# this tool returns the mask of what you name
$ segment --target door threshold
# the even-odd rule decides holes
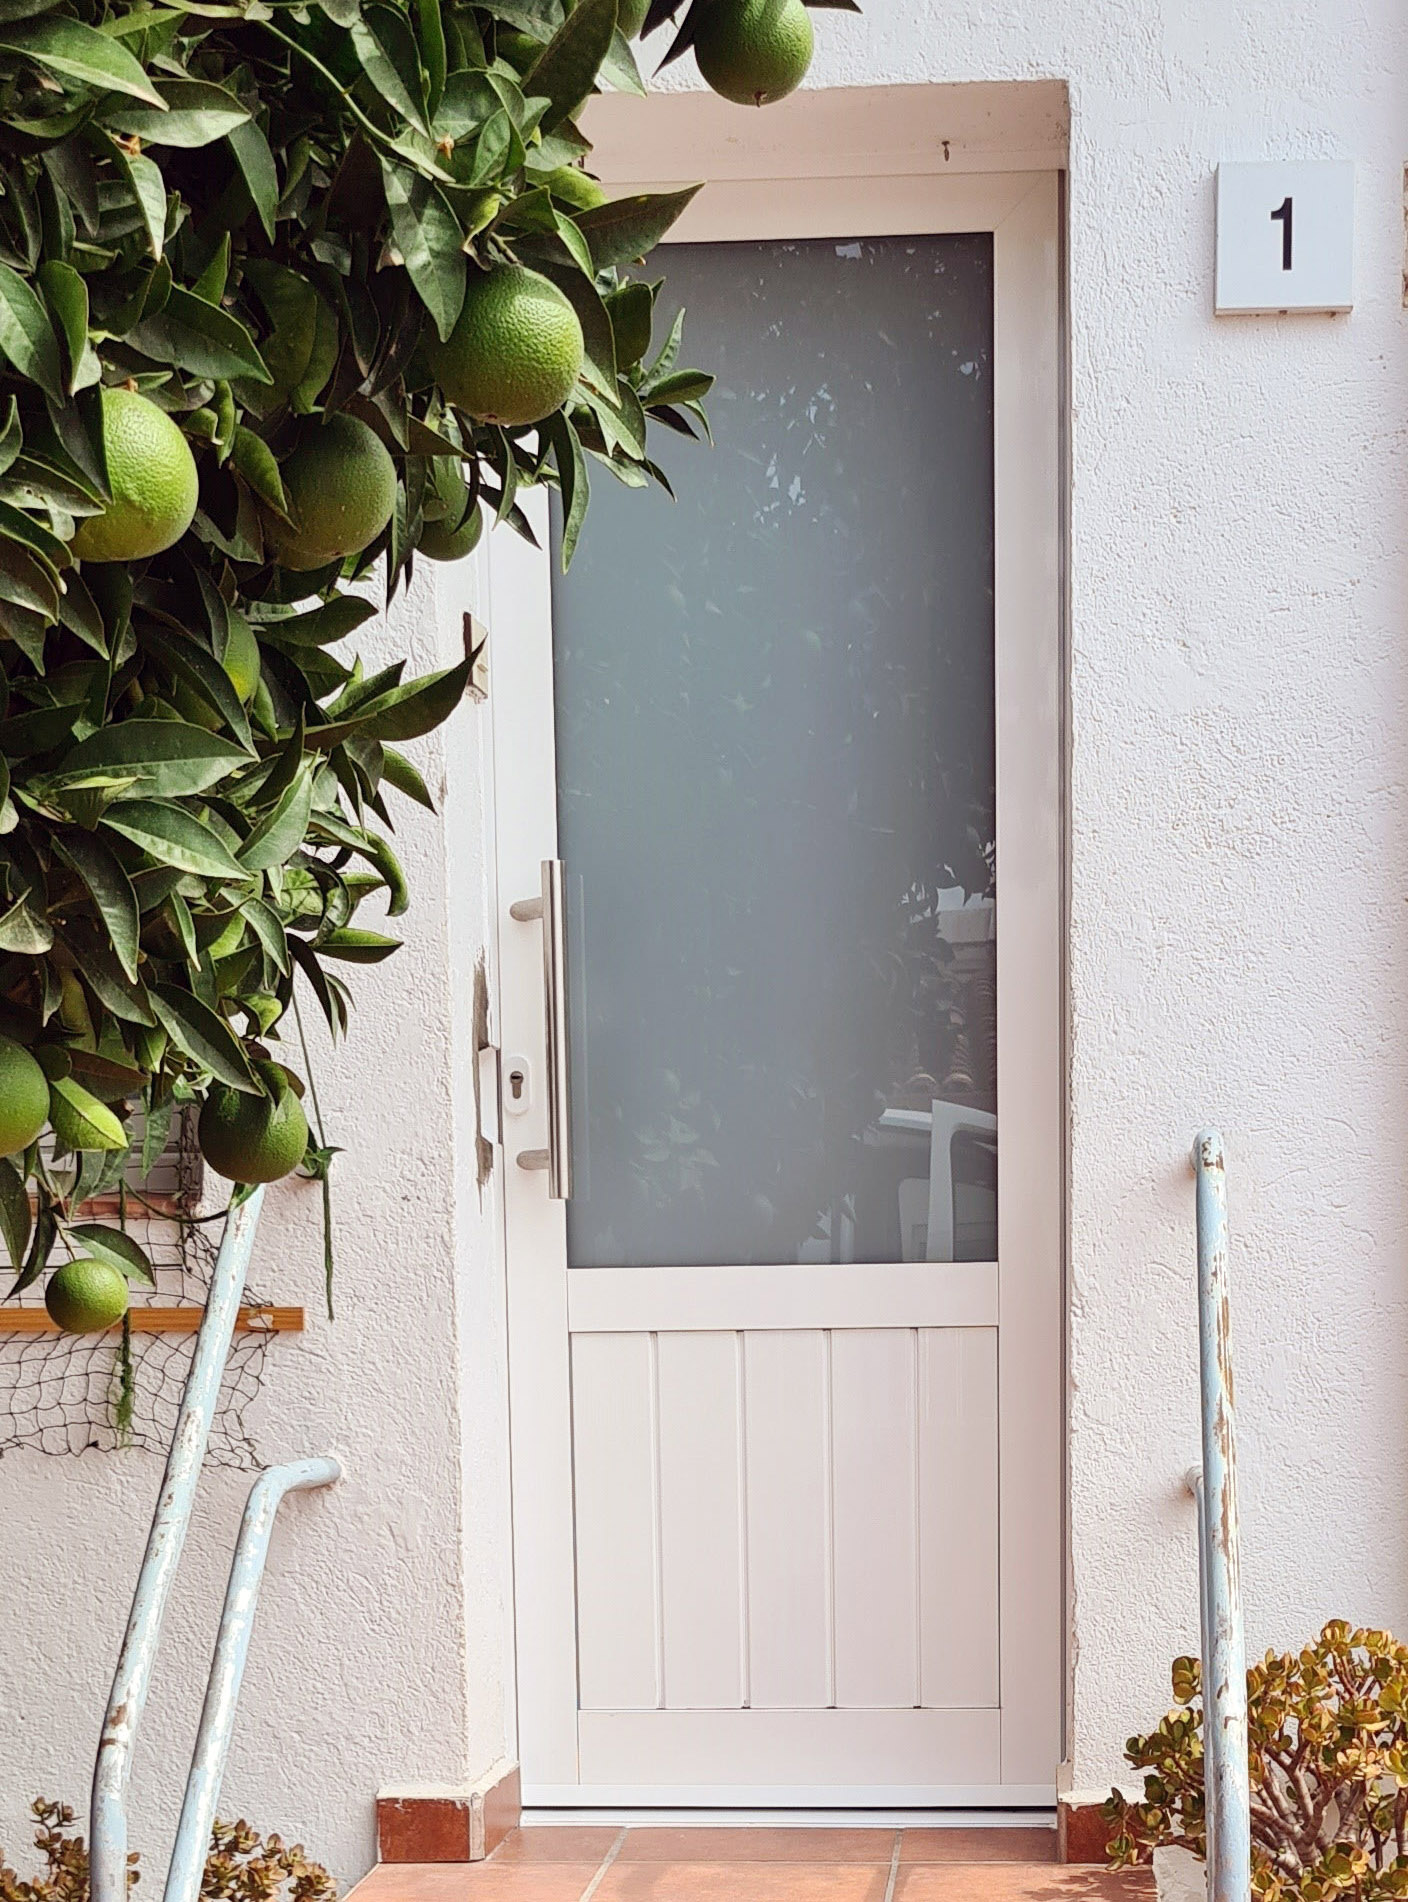
[[[1055,1808],[965,1809],[949,1808],[831,1809],[629,1807],[605,1806],[601,1807],[524,1807],[521,1818],[522,1827],[582,1826],[623,1827],[666,1827],[877,1828],[1056,1828]]]

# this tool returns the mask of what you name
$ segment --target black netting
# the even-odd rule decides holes
[[[100,1335],[22,1334],[4,1330],[5,1309],[0,1309],[0,1456],[19,1447],[57,1455],[130,1447],[166,1454],[196,1342],[195,1332],[155,1333],[114,1328]],[[182,1213],[194,1181],[189,1135],[179,1131],[163,1163],[172,1181],[160,1184],[150,1207],[129,1195],[125,1211],[128,1230],[147,1251],[155,1270],[156,1289],[133,1289],[132,1305],[187,1306],[198,1312],[205,1304],[223,1223],[198,1223]],[[212,1464],[247,1469],[261,1464],[245,1417],[261,1385],[270,1336],[262,1332],[235,1332],[210,1433],[207,1458]],[[43,1308],[42,1287],[35,1286],[8,1308]],[[261,1296],[250,1288],[243,1300],[260,1306]]]

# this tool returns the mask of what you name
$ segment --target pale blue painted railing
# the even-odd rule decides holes
[[[1213,1130],[1198,1135],[1191,1154],[1196,1177],[1202,1467],[1187,1474],[1198,1515],[1202,1687],[1208,1902],[1251,1902],[1250,1810],[1245,1646],[1240,1583],[1233,1375],[1231,1356],[1226,1178],[1222,1138]]]
[[[218,1255],[111,1690],[95,1765],[90,1820],[91,1902],[126,1902],[128,1837],[127,1801],[133,1750],[157,1652],[162,1618],[180,1557],[242,1295],[263,1196],[258,1187],[230,1211]],[[320,1457],[266,1470],[252,1488],[236,1546],[198,1734],[165,1890],[165,1902],[197,1902],[274,1516],[286,1493],[332,1484],[342,1472],[337,1460]]]

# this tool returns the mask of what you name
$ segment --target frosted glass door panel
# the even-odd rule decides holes
[[[576,1191],[567,1213],[570,1267],[996,1259],[996,1098],[991,237],[961,236],[670,246],[666,294],[687,309],[685,359],[718,373],[708,405],[716,447],[668,438],[655,449],[679,497],[626,493],[594,465],[589,525],[569,575],[555,582],[554,649],[560,852],[570,877]]]

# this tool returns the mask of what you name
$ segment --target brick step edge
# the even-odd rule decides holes
[[[517,1764],[498,1764],[474,1785],[395,1785],[379,1791],[376,1800],[378,1858],[381,1863],[462,1863],[482,1861],[519,1825],[521,1810],[520,1778]]]

